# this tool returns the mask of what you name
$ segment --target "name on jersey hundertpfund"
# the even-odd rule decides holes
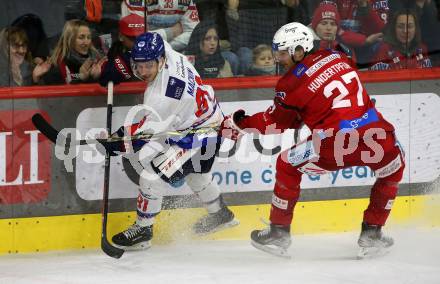
[[[347,70],[352,68],[350,65],[344,62],[340,62],[331,66],[325,70],[320,74],[309,84],[308,88],[311,92],[315,93],[322,85],[334,75],[344,70]]]

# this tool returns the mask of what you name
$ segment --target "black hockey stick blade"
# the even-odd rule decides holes
[[[42,115],[38,113],[37,113],[32,116],[32,121],[35,127],[45,136],[51,141],[56,144],[57,137],[59,133],[56,129],[52,127]]]
[[[32,116],[32,121],[35,127],[45,136],[52,142],[56,144],[58,136],[61,135],[59,131],[52,126],[41,114],[37,113]],[[94,144],[98,141],[88,140],[78,140],[73,144],[80,145]],[[96,139],[99,140],[107,141],[107,139]],[[64,138],[60,141],[65,141],[65,137],[61,137]]]
[[[118,248],[114,246],[107,240],[106,236],[103,235],[101,239],[101,248],[103,252],[107,254],[107,255],[116,259],[118,259],[123,255],[125,251],[122,249]]]

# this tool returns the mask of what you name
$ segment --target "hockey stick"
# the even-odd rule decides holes
[[[152,134],[148,134],[143,133],[131,136],[119,137],[112,137],[104,139],[84,139],[73,141],[71,141],[71,146],[80,145],[94,145],[92,144],[111,142],[124,141],[147,140],[155,137],[168,136],[180,136],[190,134],[200,134],[207,133],[213,130],[217,130],[219,126],[208,126],[184,131],[171,131],[159,133]],[[66,141],[65,137],[46,120],[41,114],[38,113],[33,115],[32,120],[35,127],[45,136],[52,142],[55,144],[57,143],[57,137],[63,138],[59,141]]]
[[[111,257],[118,259],[122,256],[125,251],[112,245],[107,238],[107,222],[108,214],[109,192],[110,164],[110,156],[109,152],[106,152],[105,159],[104,187],[103,189],[102,212],[102,221],[101,244],[101,248],[104,253]],[[112,112],[113,98],[113,83],[114,82],[110,81],[107,86],[107,90],[108,94],[107,99],[107,110],[106,127],[108,135],[111,135]]]

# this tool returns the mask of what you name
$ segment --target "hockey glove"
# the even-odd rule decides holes
[[[108,152],[110,156],[117,156],[121,154],[121,152],[125,152],[124,142],[122,141],[106,142],[98,140],[99,143],[104,147],[105,151],[106,152],[102,151],[102,147],[98,146],[96,147],[99,152],[104,155]]]
[[[109,152],[110,156],[116,156],[122,153],[134,153],[140,150],[145,144],[149,142],[149,140],[144,140],[139,139],[135,140],[126,140],[107,142],[103,142],[99,141],[100,144],[103,145],[106,151]],[[132,136],[143,124],[146,120],[145,116],[140,122],[126,127],[122,126],[115,132],[110,137],[119,137],[119,138]]]
[[[108,82],[111,81],[116,85],[122,82],[126,81],[130,81],[133,77],[129,62],[126,61],[130,58],[124,49],[123,44],[119,41],[112,45],[107,55],[108,59],[102,66],[100,77],[98,81],[100,85],[104,87],[107,86]]]
[[[240,109],[232,114],[225,117],[220,127],[220,128],[219,132],[222,137],[230,139],[234,141],[236,141],[241,138],[240,137],[246,133],[246,132],[242,130],[239,125],[242,120],[246,117],[245,112],[244,110]]]

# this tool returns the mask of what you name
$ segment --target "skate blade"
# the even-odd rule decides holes
[[[388,252],[389,254],[389,249],[385,247],[361,247],[358,253],[357,258],[359,260],[371,258],[380,257],[386,255]]]
[[[141,242],[132,246],[124,246],[113,244],[117,247],[125,250],[126,251],[137,251],[149,249],[151,246],[151,241],[147,241],[145,242]]]
[[[273,245],[269,246],[260,244],[252,240],[251,241],[251,245],[260,250],[275,256],[287,259],[291,259],[292,258],[290,254],[288,253],[286,249],[276,246]]]
[[[240,223],[238,219],[234,218],[234,219],[217,227],[210,231],[206,232],[195,232],[193,233],[199,236],[204,236],[215,233],[216,232],[229,228],[239,225]]]

